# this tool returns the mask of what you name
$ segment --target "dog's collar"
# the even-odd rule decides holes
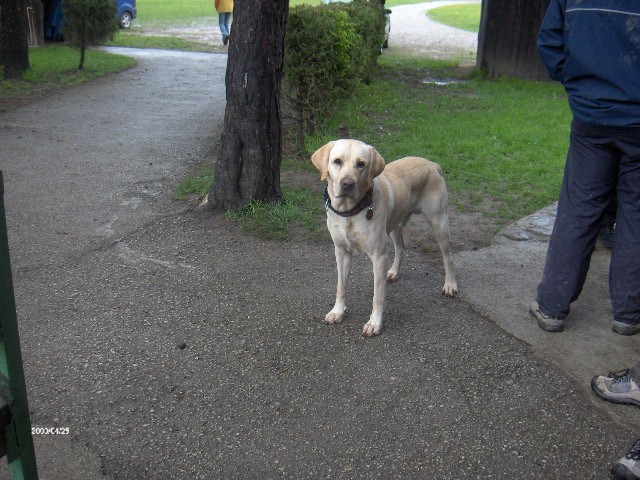
[[[370,221],[373,216],[373,187],[367,191],[365,195],[356,206],[349,210],[345,211],[339,211],[333,208],[331,204],[331,199],[328,193],[328,183],[324,189],[323,194],[325,202],[325,209],[330,210],[336,214],[343,217],[348,217],[355,216],[367,208],[366,219]]]

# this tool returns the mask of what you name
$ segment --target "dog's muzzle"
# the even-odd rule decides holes
[[[355,180],[348,177],[344,177],[346,178],[341,179],[339,183],[340,189],[339,193],[337,196],[338,198],[343,197],[351,197],[355,190],[356,184]]]

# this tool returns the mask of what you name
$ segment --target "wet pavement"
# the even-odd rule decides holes
[[[540,275],[553,207],[517,223],[485,249],[457,252],[455,259],[461,296],[449,300],[438,295],[443,277],[441,261],[420,251],[408,251],[402,280],[389,287],[384,334],[369,340],[359,335],[370,309],[372,276],[368,258],[355,258],[349,316],[341,326],[326,326],[320,321],[332,303],[335,285],[333,249],[329,242],[266,242],[244,235],[222,219],[202,217],[171,198],[178,180],[199,163],[219,134],[224,98],[224,56],[127,50],[140,61],[135,68],[0,115],[0,167],[4,171],[9,238],[33,425],[69,427],[70,436],[35,437],[41,478],[186,479],[237,478],[606,478],[610,466],[639,434],[637,410],[600,401],[589,391],[590,376],[630,365],[640,352],[640,340],[611,333],[606,276],[608,250],[597,248],[585,291],[573,310],[565,333],[543,333],[526,313]]]

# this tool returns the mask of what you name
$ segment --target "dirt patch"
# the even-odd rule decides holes
[[[175,37],[196,43],[211,45],[219,48],[219,51],[227,52],[228,47],[222,45],[222,39],[218,25],[213,23],[200,23],[183,26],[155,28],[153,27],[144,27],[138,30],[133,27],[131,33],[140,34],[147,36],[154,36]]]
[[[54,93],[68,87],[54,87],[42,86],[40,87],[36,86],[29,90],[17,90],[14,92],[0,95],[0,113],[24,106]]]
[[[216,22],[210,23],[194,23],[189,25],[170,27],[160,27],[138,26],[134,25],[129,32],[122,33],[125,35],[138,35],[154,37],[178,38],[192,43],[198,45],[198,51],[202,51],[208,53],[228,53],[228,46],[223,45],[219,28]]]

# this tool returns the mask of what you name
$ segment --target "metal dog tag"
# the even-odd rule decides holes
[[[366,218],[367,220],[371,220],[373,216],[373,209],[372,207],[368,209],[366,213]]]

